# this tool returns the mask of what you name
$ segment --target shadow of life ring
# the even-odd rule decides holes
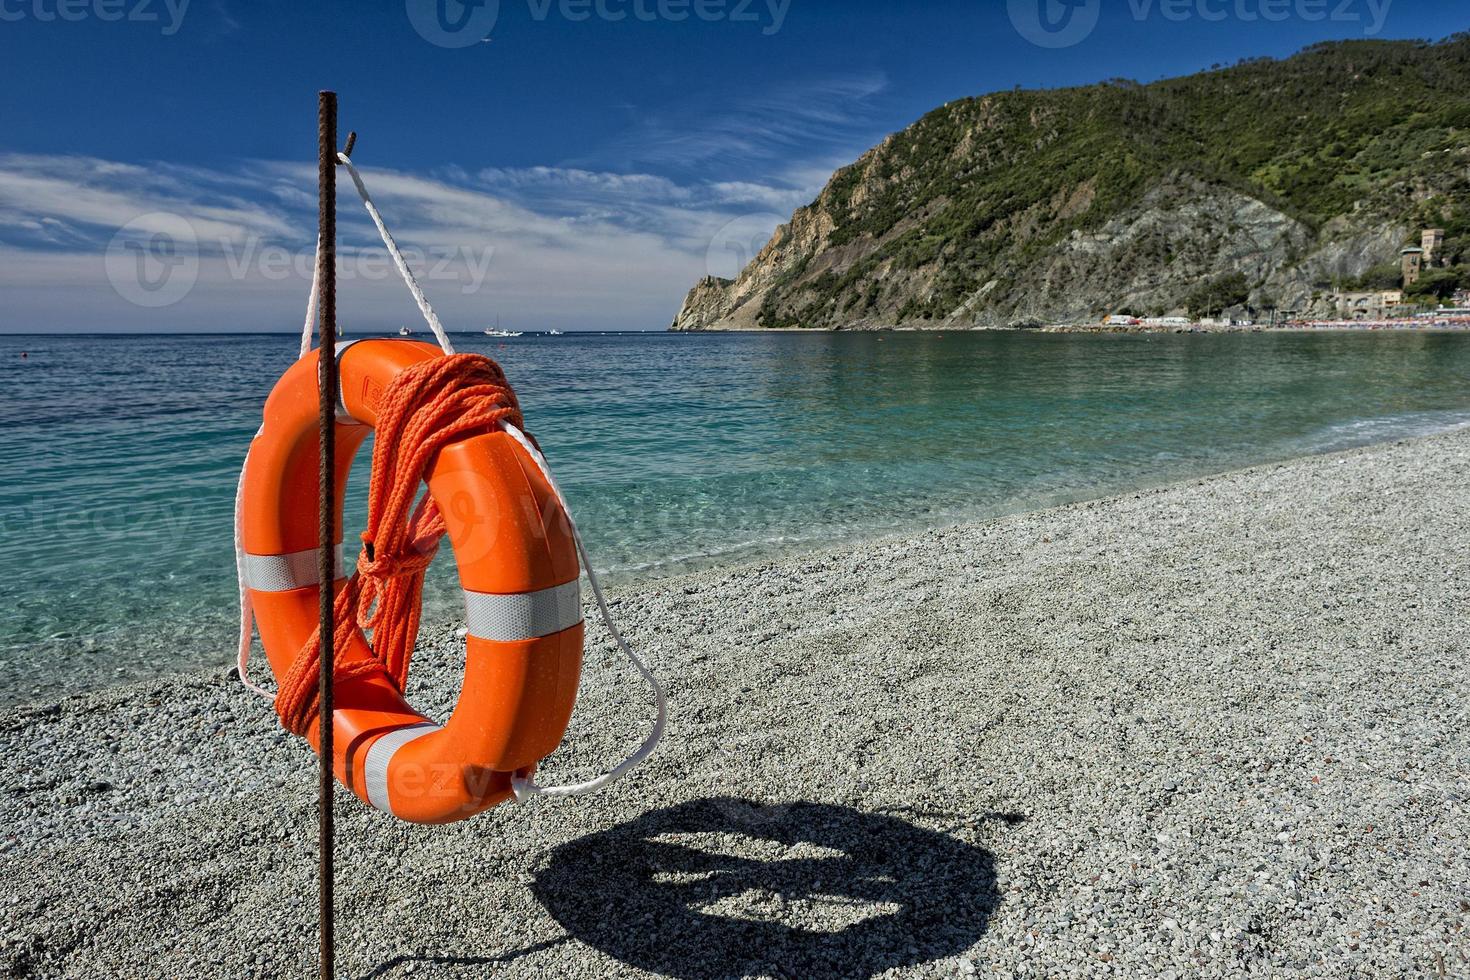
[[[685,980],[716,980],[744,976],[860,977],[965,952],[981,939],[1000,900],[994,858],[988,850],[890,815],[810,802],[771,805],[737,798],[717,797],[685,802],[559,846],[536,875],[532,890],[551,915],[573,937],[635,968]]]

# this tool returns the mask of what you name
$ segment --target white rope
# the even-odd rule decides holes
[[[502,429],[524,448],[534,461],[563,508],[581,561],[606,628],[624,654],[650,687],[656,706],[656,721],[648,737],[628,758],[601,776],[582,783],[547,787],[540,786],[531,779],[512,775],[512,788],[518,801],[523,802],[534,794],[552,796],[575,796],[597,791],[611,784],[649,757],[655,749],[665,730],[667,713],[666,696],[661,684],[645,664],[633,651],[615,624],[602,592],[598,579],[565,499],[556,483],[542,454],[518,428],[502,421]]]
[[[251,691],[273,702],[274,694],[249,680],[248,669],[253,637],[253,605],[245,582],[242,519],[242,510],[248,454],[248,450],[237,485],[234,518],[234,544],[241,613],[241,621],[237,659],[237,669],[240,680]],[[260,434],[259,428],[255,436]]]
[[[561,504],[571,530],[577,551],[608,632],[651,689],[656,705],[656,721],[648,737],[630,756],[603,775],[579,784],[544,787],[527,778],[512,775],[512,787],[518,801],[523,802],[532,795],[573,796],[597,791],[613,783],[650,756],[665,733],[667,714],[666,694],[656,677],[633,651],[614,622],[589,557],[565,499],[543,455],[517,427],[503,422],[502,429],[527,451]],[[253,609],[244,575],[244,554],[241,516],[248,451],[236,489],[234,539],[241,610],[241,622],[237,669],[242,683],[250,690],[274,702],[275,694],[249,681],[248,666],[253,637]],[[339,154],[395,265],[445,354],[455,353],[443,327],[404,260],[367,191],[359,173],[346,155]],[[309,354],[316,325],[320,287],[319,264],[315,263],[298,359]]]
[[[299,347],[298,360],[307,356],[312,347],[312,342],[317,326],[317,316],[320,288],[320,237],[318,237],[314,255],[312,281],[308,299],[308,304]]]
[[[339,153],[338,160],[347,170],[393,261],[440,346],[447,355],[455,352],[446,332],[404,260],[394,240],[385,225],[380,214],[371,199],[358,171],[347,156]]]

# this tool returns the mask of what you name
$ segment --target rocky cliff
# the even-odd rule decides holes
[[[960,327],[1092,321],[1113,312],[1153,315],[1276,308],[1325,311],[1333,290],[1391,283],[1399,250],[1424,226],[1445,227],[1447,262],[1470,261],[1470,37],[1458,36],[1443,42],[1349,42],[1316,46],[1284,61],[1264,59],[1147,86],[1121,80],[1077,89],[1005,92],[949,103],[884,141],[835,174],[814,202],[796,211],[733,281],[708,276],[694,286],[670,329]]]

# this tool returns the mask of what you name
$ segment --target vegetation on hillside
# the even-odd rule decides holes
[[[1337,218],[1369,215],[1410,228],[1445,227],[1445,255],[1454,266],[1470,262],[1470,188],[1465,151],[1470,144],[1470,34],[1439,42],[1356,41],[1318,45],[1286,60],[1257,59],[1207,73],[1143,85],[1121,80],[1072,89],[1006,92],[956,101],[931,112],[834,176],[812,207],[833,219],[828,249],[856,246],[857,259],[812,275],[809,255],[790,265],[764,297],[758,322],[768,326],[827,324],[860,318],[880,305],[888,290],[903,290],[899,321],[946,317],[998,272],[1038,260],[1075,232],[1096,232],[1170,176],[1180,175],[1247,195],[1294,219],[1315,234]],[[1200,286],[1179,300],[1204,311],[1261,286],[1237,277]],[[1148,262],[1166,260],[1172,243],[1161,237],[1118,261]],[[1388,283],[1397,273],[1384,266],[1362,277],[1365,285]]]

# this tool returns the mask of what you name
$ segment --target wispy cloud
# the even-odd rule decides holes
[[[750,165],[788,158],[800,147],[809,153],[816,147],[847,146],[871,135],[874,100],[887,88],[887,77],[881,72],[863,72],[746,92],[711,110],[708,97],[690,101],[685,105],[647,114],[625,134],[596,150],[595,158],[631,168],[643,165],[689,167],[714,164],[725,176],[748,171]]]
[[[86,157],[0,154],[0,225],[35,230],[35,223],[46,229],[65,228],[77,238],[87,238],[89,232],[111,235],[119,226],[154,212],[187,210],[201,238],[240,241],[252,235],[289,235],[292,226],[279,214],[262,207],[247,196],[249,185],[195,169],[163,165],[141,166]]]

